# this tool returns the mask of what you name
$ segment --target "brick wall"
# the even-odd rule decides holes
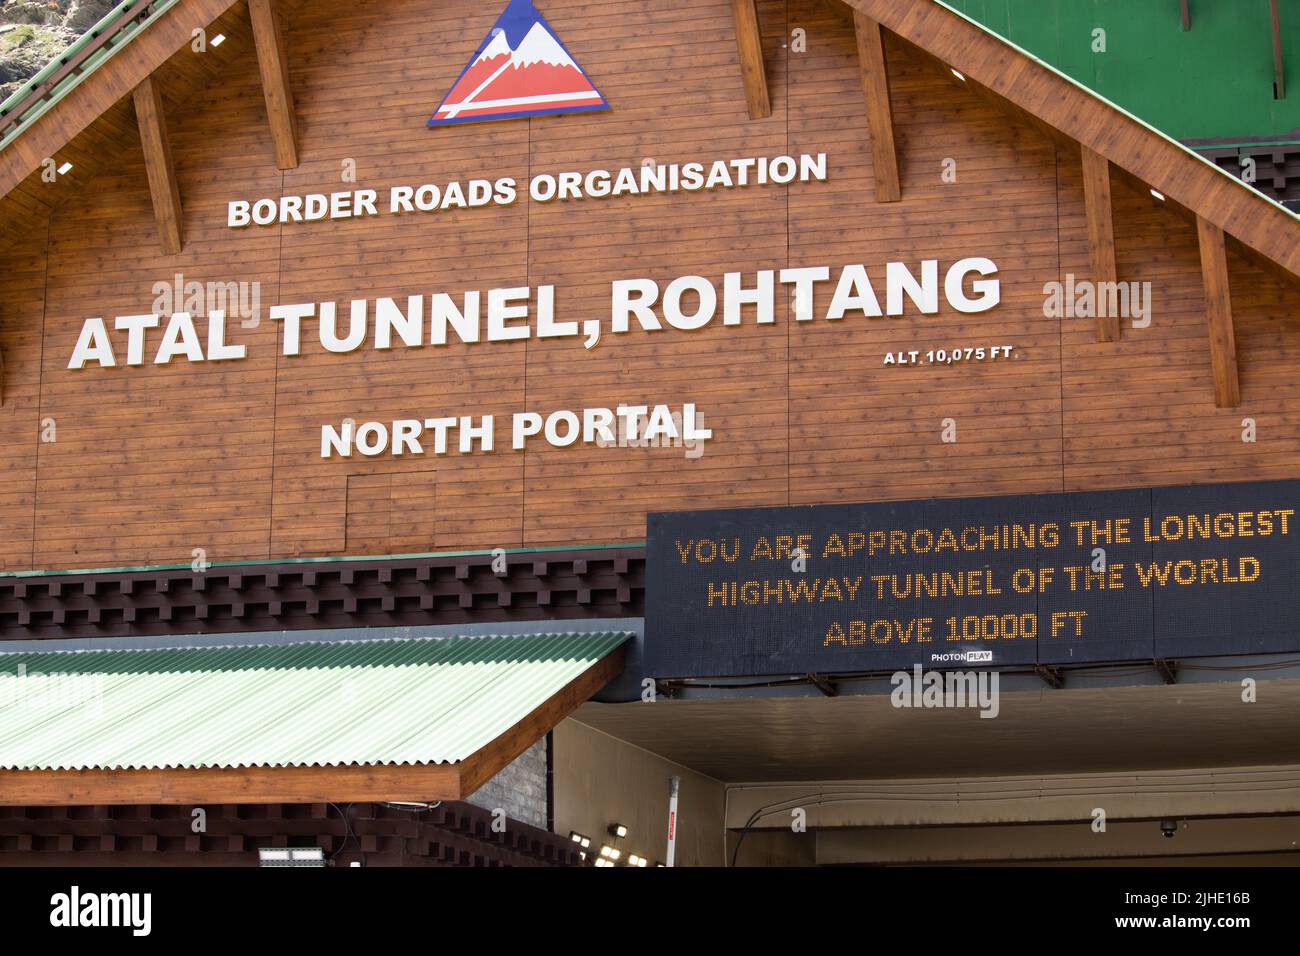
[[[466,802],[490,811],[501,808],[509,818],[543,829],[547,827],[547,802],[546,781],[547,759],[547,739],[543,738],[476,791]]]

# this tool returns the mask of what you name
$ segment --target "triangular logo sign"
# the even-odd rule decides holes
[[[561,42],[531,0],[510,0],[508,5],[428,122],[429,126],[564,113],[607,110],[611,107]]]

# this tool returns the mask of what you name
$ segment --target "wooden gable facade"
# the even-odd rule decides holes
[[[0,346],[0,572],[134,566],[276,559],[631,543],[644,540],[646,511],[1058,491],[1296,476],[1299,467],[1300,221],[1239,183],[932,0],[610,0],[546,0],[543,13],[613,106],[611,111],[429,128],[424,122],[493,23],[500,4],[423,0],[181,2],[1,153]],[[722,274],[806,266],[954,260],[987,255],[998,263],[1002,302],[991,311],[796,324],[780,300],[774,324],[612,337],[588,351],[570,338],[283,356],[278,322],[232,327],[249,354],[238,362],[69,370],[68,359],[86,318],[141,313],[174,281],[257,284],[261,306],[554,283],[562,319],[606,318],[611,279]],[[744,189],[502,206],[231,230],[225,223],[229,200],[399,185],[694,161],[826,152],[828,181]],[[698,404],[714,437],[697,458],[674,448],[530,447],[442,457],[321,460],[320,425],[342,421],[609,406],[631,401]],[[1149,325],[1045,314],[1045,286],[1072,278],[1136,282],[1149,289]],[[1013,360],[944,366],[884,366],[889,351],[1014,345]],[[39,177],[46,155],[74,168],[53,184]],[[192,28],[227,36],[219,47],[191,48]]]

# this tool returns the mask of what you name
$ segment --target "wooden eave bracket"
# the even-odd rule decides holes
[[[1202,274],[1205,294],[1206,313],[1216,405],[1221,408],[1231,408],[1240,404],[1240,390],[1224,233],[1220,227],[1198,215],[1196,222]]]
[[[295,109],[289,78],[287,52],[274,0],[248,0],[249,10],[269,125],[274,147],[276,162],[279,169],[296,168],[298,164]]]
[[[750,119],[766,118],[772,115],[755,0],[731,0],[742,78]]]
[[[167,131],[160,88],[153,76],[149,76],[133,90],[133,99],[146,170],[162,251],[166,254],[178,254],[182,249],[182,212],[178,186]]]
[[[883,44],[883,30],[879,23],[855,9],[853,14],[860,73],[870,131],[876,198],[879,202],[893,202],[902,199],[886,59]]]
[[[1081,155],[1089,250],[1093,282],[1099,291],[1102,283],[1117,283],[1117,274],[1109,161],[1088,147],[1081,145]],[[1110,310],[1098,308],[1096,320],[1096,339],[1100,342],[1114,342],[1120,339],[1120,319],[1118,315],[1105,314]],[[1098,290],[1097,301],[1102,301]]]

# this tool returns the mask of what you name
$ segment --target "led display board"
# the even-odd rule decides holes
[[[820,506],[657,513],[649,515],[645,672],[659,678],[874,672],[913,667],[1030,666],[1300,651],[1300,553],[1297,537],[1300,480],[1145,489]]]

